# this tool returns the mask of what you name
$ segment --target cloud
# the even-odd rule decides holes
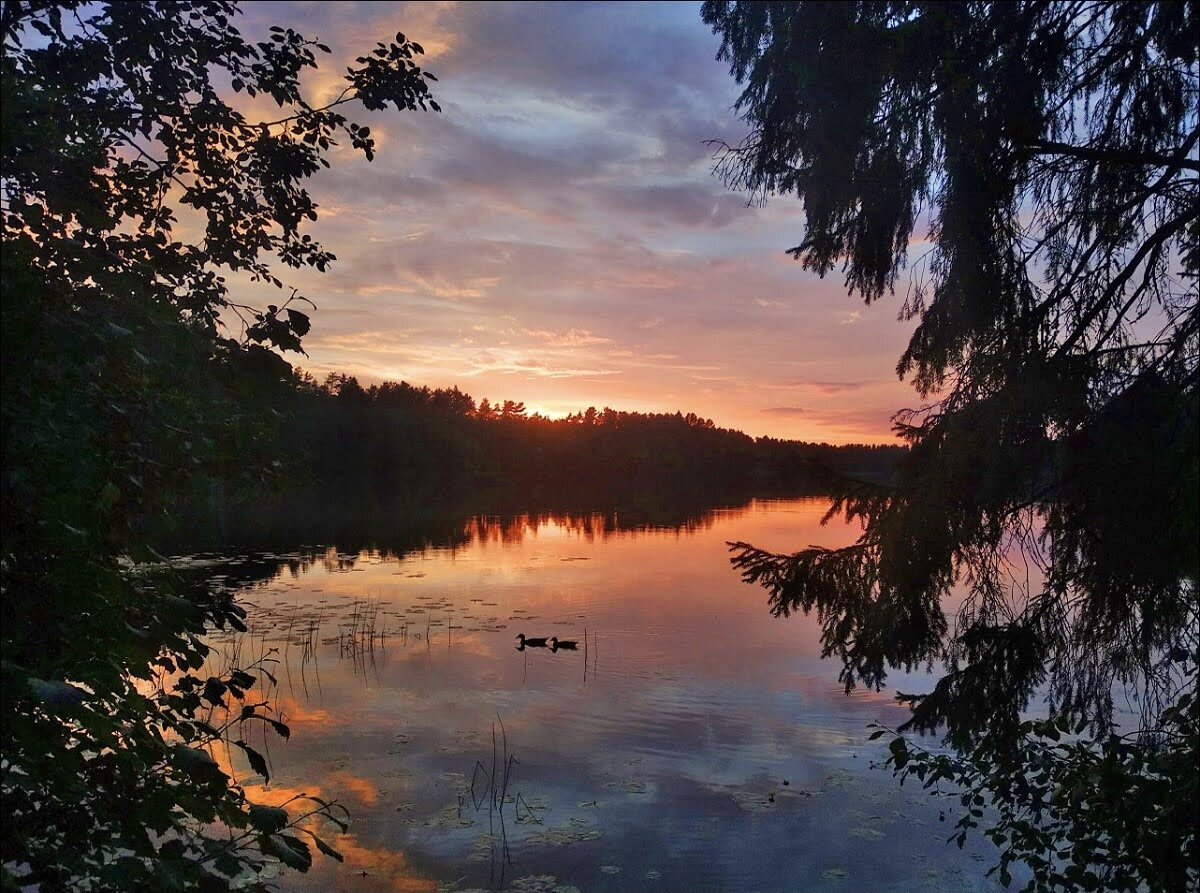
[[[858,390],[866,386],[866,383],[861,381],[812,381],[804,384],[826,394],[838,394]]]
[[[862,441],[883,439],[895,443],[895,439],[891,432],[891,418],[898,407],[886,406],[863,406],[817,412],[815,420],[832,431],[839,432],[844,435],[854,435],[857,440]],[[881,437],[881,432],[889,432],[887,437]]]
[[[529,4],[464,4],[444,8],[437,24],[453,32],[453,50],[438,60],[437,75],[445,81],[464,76],[504,88],[526,90],[538,87],[547,94],[564,95],[589,106],[621,105],[636,108],[651,108],[660,113],[685,103],[691,109],[716,92],[729,106],[737,91],[724,66],[714,59],[719,40],[700,23],[696,8],[675,4],[599,4],[569,2]]]
[[[521,333],[527,336],[544,341],[550,346],[559,347],[574,347],[583,345],[612,343],[612,339],[595,336],[588,330],[571,329],[565,332],[557,332],[542,330],[532,330],[524,329]]]
[[[859,380],[822,380],[800,379],[774,385],[774,387],[785,389],[802,389],[811,390],[823,395],[837,395],[860,390],[868,386],[867,382]]]
[[[660,227],[670,225],[690,227],[723,228],[752,212],[741,197],[725,191],[714,181],[708,183],[687,183],[671,185],[621,185],[609,188],[601,193],[603,203],[620,213],[641,216]]]
[[[886,440],[888,416],[906,392],[892,372],[907,335],[891,315],[848,308],[841,282],[821,280],[784,255],[802,225],[800,205],[784,198],[753,207],[713,176],[710,138],[737,144],[746,127],[729,108],[739,91],[715,53],[719,42],[691,7],[680,4],[295,4],[283,14],[264,4],[248,4],[248,18],[265,27],[277,18],[323,40],[348,59],[400,29],[431,51],[422,64],[440,78],[432,87],[444,113],[350,112],[387,139],[373,163],[341,157],[312,180],[313,197],[328,213],[309,230],[339,257],[328,276],[300,270],[287,278],[318,304],[306,368],[343,370],[369,382],[391,377],[439,387],[459,383],[478,397],[500,395],[540,406],[608,405],[658,411],[692,411],[755,434],[862,440],[867,425]],[[231,277],[235,298],[262,305],[278,296]]]
[[[410,351],[412,346],[408,343],[412,338],[412,333],[401,330],[371,330],[342,334],[315,335],[306,340],[306,347],[310,349],[318,348],[356,352],[368,352],[374,354],[395,354]]]

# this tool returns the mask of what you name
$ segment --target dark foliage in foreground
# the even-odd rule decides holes
[[[224,276],[232,272],[280,286],[271,264],[324,269],[333,257],[301,230],[317,211],[303,185],[339,138],[371,158],[375,147],[369,132],[341,114],[345,103],[402,109],[436,108],[415,58],[422,50],[401,35],[358,60],[342,97],[320,109],[301,99],[300,76],[327,48],[288,29],[276,28],[255,43],[238,33],[235,3],[4,3],[2,9],[2,303],[3,547],[1,556],[3,725],[0,734],[0,869],[5,890],[155,890],[261,888],[264,865],[310,866],[310,845],[337,856],[316,834],[341,821],[334,806],[309,797],[283,806],[252,803],[238,779],[266,778],[271,768],[251,740],[290,732],[257,693],[270,667],[205,668],[204,629],[241,624],[242,613],[225,590],[191,588],[168,573],[141,572],[133,563],[154,557],[140,532],[141,518],[171,510],[222,480],[257,487],[272,468],[273,402],[284,396],[290,369],[274,350],[297,350],[309,324],[299,295],[259,310],[232,302]],[[218,95],[224,84],[279,106],[276,122],[251,121]],[[221,319],[242,319],[240,337],[229,337]]]
[[[958,757],[931,751],[900,736],[892,737],[888,762],[902,779],[913,779],[962,807],[950,839],[962,847],[969,832],[980,827],[1002,853],[995,870],[1006,885],[1011,881],[1011,865],[1025,863],[1034,870],[1029,889],[1041,891],[1192,891],[1200,852],[1195,834],[1197,803],[1200,796],[1196,767],[1200,757],[1200,707],[1195,700],[1195,663],[1184,676],[1188,688],[1173,705],[1162,712],[1152,736],[1137,732],[1089,734],[1083,721],[1073,725],[1066,717],[1023,722],[1014,735],[1016,746],[996,748],[996,740],[985,738]],[[984,817],[987,808],[993,809],[994,821]]]
[[[917,323],[897,372],[911,377],[926,406],[896,416],[896,430],[912,445],[893,487],[847,486],[833,509],[866,525],[861,541],[849,548],[776,555],[736,543],[735,565],[768,590],[775,611],[816,610],[822,622],[826,652],[840,659],[845,683],[880,686],[889,668],[944,664],[945,673],[929,692],[904,698],[914,708],[909,730],[943,730],[965,759],[946,774],[996,802],[1007,855],[1031,864],[1035,889],[1076,889],[1086,876],[1094,889],[1184,889],[1200,882],[1195,811],[1184,821],[1160,819],[1177,801],[1141,783],[1163,774],[1172,792],[1196,789],[1196,724],[1172,719],[1195,709],[1200,524],[1197,423],[1200,418],[1200,175],[1199,5],[1195,2],[735,3],[713,1],[701,13],[722,39],[720,54],[744,89],[737,105],[751,130],[743,145],[723,148],[718,165],[728,180],[758,196],[792,193],[804,201],[805,236],[790,253],[820,275],[842,267],[848,289],[871,303],[893,291],[920,220],[928,218],[931,249],[919,259],[900,315]],[[1043,754],[1022,716],[1043,694],[1052,719],[1092,730],[1094,745],[1041,759],[1029,779],[1020,755]],[[1114,695],[1123,690],[1140,704],[1140,725],[1131,739],[1113,739]],[[1077,797],[1078,812],[1038,813],[1042,795]],[[1127,823],[1106,806],[1127,793],[1141,822]]]

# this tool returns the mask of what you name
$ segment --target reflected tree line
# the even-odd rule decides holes
[[[275,411],[276,474],[255,484],[239,478],[195,495],[190,520],[169,537],[182,548],[214,545],[214,536],[232,543],[279,537],[301,542],[318,518],[326,541],[354,538],[354,527],[405,524],[402,513],[432,522],[431,514],[513,513],[534,510],[621,509],[623,522],[681,527],[710,507],[743,504],[751,497],[825,493],[835,479],[848,476],[876,482],[888,481],[904,448],[867,445],[838,446],[749,436],[692,413],[643,413],[591,407],[558,420],[528,411],[522,402],[478,400],[458,389],[390,382],[364,387],[355,377],[333,372],[320,382],[305,372],[277,367],[265,370],[255,398]]]
[[[239,572],[249,574],[244,578],[231,574],[226,581],[235,589],[269,578],[286,567],[298,575],[317,562],[332,571],[350,569],[359,555],[395,562],[431,551],[455,551],[481,544],[515,544],[545,528],[556,527],[587,543],[625,536],[690,533],[711,529],[722,514],[748,512],[753,497],[665,500],[660,496],[602,510],[574,509],[551,505],[524,511],[513,511],[506,500],[461,499],[417,506],[411,502],[348,504],[338,513],[322,510],[322,492],[281,493],[277,500],[257,509],[242,504],[229,511],[222,531],[207,527],[198,533],[191,529],[165,533],[159,544],[165,551],[181,555],[199,548],[227,550],[234,547],[255,550],[238,561]],[[277,559],[268,549],[277,549],[289,557]]]

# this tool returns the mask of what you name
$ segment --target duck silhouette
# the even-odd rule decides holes
[[[550,638],[550,648],[553,653],[559,650],[577,650],[577,641],[571,640],[559,640],[556,636]]]
[[[546,647],[548,639],[544,637],[538,638],[528,638],[523,633],[516,636],[518,640],[517,650],[523,650],[527,647]]]

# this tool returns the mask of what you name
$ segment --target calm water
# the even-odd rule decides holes
[[[276,803],[300,791],[340,800],[354,815],[349,834],[332,835],[347,864],[318,857],[311,874],[280,878],[287,890],[741,891],[951,891],[1003,889],[984,875],[995,854],[984,841],[961,850],[945,843],[955,817],[950,806],[874,767],[884,750],[866,740],[869,721],[897,724],[904,717],[887,692],[842,692],[834,663],[821,660],[814,619],[770,617],[763,590],[743,584],[729,567],[726,541],[743,540],[780,551],[852,542],[857,531],[836,523],[821,527],[824,500],[791,500],[697,514],[665,530],[607,515],[476,518],[400,552],[316,548],[193,562],[240,591],[250,610],[251,633],[215,639],[223,659],[277,658],[275,698],[292,730],[291,741],[271,743],[272,782],[248,788],[253,800]],[[516,634],[576,640],[574,651],[515,647]],[[904,691],[928,689],[930,677],[895,679]]]

